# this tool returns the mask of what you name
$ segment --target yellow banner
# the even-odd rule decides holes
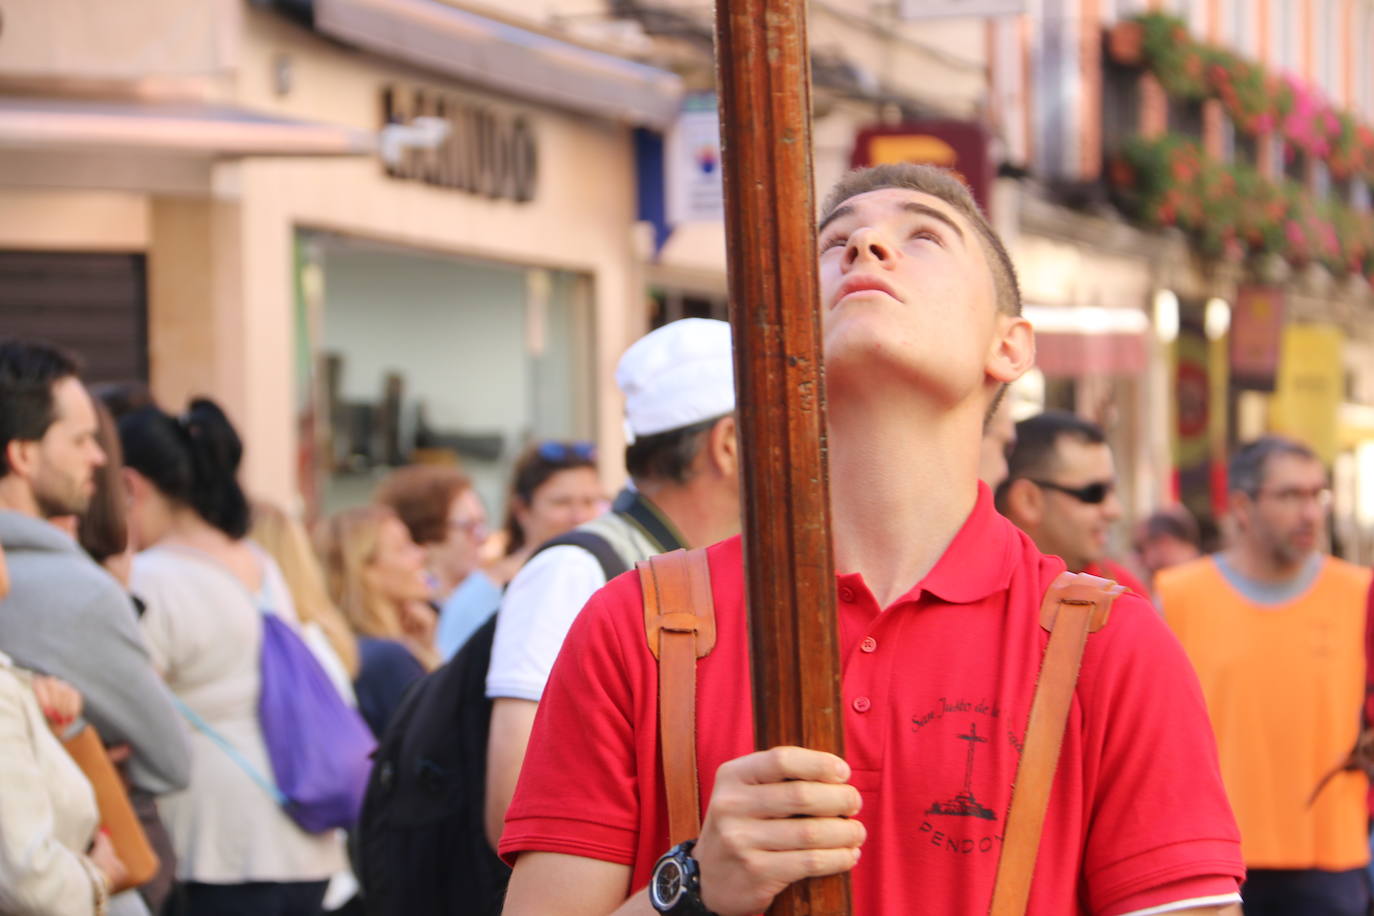
[[[1271,426],[1274,432],[1292,437],[1309,445],[1329,464],[1333,461],[1339,449],[1339,408],[1344,396],[1343,335],[1336,326],[1305,324],[1285,327],[1283,334],[1276,391],[1271,414]]]

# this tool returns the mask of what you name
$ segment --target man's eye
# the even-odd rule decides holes
[[[841,247],[847,244],[847,238],[840,236],[832,236],[821,243],[820,247],[822,251],[837,247]]]
[[[942,244],[942,240],[938,233],[929,229],[916,229],[911,236],[912,240],[922,239],[932,241],[938,244]]]

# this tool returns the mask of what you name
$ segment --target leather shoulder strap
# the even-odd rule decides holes
[[[1021,916],[1025,913],[1045,816],[1061,750],[1062,741],[1088,635],[1105,626],[1114,600],[1126,589],[1114,582],[1088,574],[1062,573],[1047,590],[1040,612],[1040,625],[1051,633],[1033,697],[1021,758],[1014,783],[990,909],[990,916]]]
[[[709,569],[705,549],[679,550],[649,558],[637,564],[644,597],[645,630],[649,648],[659,662],[659,723],[663,776],[667,794],[670,840],[672,846],[697,837],[700,832],[700,800],[695,738],[696,660],[708,654],[715,645],[715,621]]]

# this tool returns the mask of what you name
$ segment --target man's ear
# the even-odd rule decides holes
[[[1025,478],[1018,478],[1008,484],[1004,496],[1005,516],[1019,527],[1028,531],[1039,526],[1044,512],[1044,495],[1041,488]]]
[[[29,440],[12,439],[5,445],[5,459],[8,472],[14,474],[20,478],[26,480],[32,479],[38,460],[38,450],[41,444],[35,440]]]
[[[733,477],[738,473],[739,461],[738,434],[736,418],[733,414],[722,418],[713,425],[708,433],[707,452],[713,465],[722,476]]]
[[[999,383],[1008,384],[1018,379],[1035,364],[1035,343],[1033,330],[1029,322],[1023,317],[1000,313],[997,317],[997,333],[987,359],[985,369],[989,377]]]

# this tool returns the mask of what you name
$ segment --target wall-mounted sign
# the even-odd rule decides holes
[[[526,116],[454,94],[418,87],[386,86],[382,91],[383,148],[389,152],[384,166],[389,176],[499,199],[526,202],[535,197],[538,175],[538,151],[534,131]],[[397,126],[403,129],[392,133],[395,142],[389,144],[386,131]]]
[[[1344,396],[1343,334],[1339,328],[1331,325],[1304,324],[1287,326],[1283,331],[1276,393],[1271,412],[1271,427],[1274,432],[1290,436],[1307,444],[1328,464],[1334,460],[1339,449],[1338,430],[1339,409]]]
[[[855,168],[888,163],[909,162],[939,165],[958,172],[970,189],[979,205],[988,213],[990,191],[994,175],[989,149],[989,139],[985,129],[975,123],[955,121],[923,121],[890,126],[875,126],[859,131],[850,163]]]
[[[1284,300],[1282,289],[1259,286],[1244,286],[1238,290],[1229,328],[1231,377],[1236,387],[1267,391],[1274,390],[1279,360],[1284,314]]]
[[[720,127],[715,93],[693,93],[684,98],[681,112],[668,133],[665,161],[667,223],[673,226],[688,222],[714,222],[722,220],[724,211],[722,177]]]

